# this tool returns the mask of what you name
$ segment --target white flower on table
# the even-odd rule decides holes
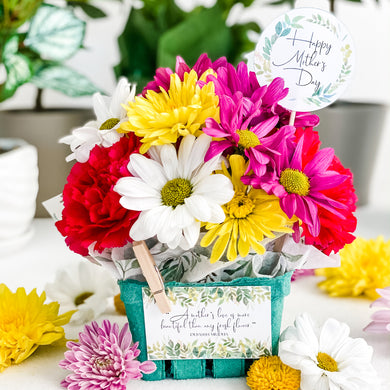
[[[188,135],[183,138],[178,153],[172,143],[153,147],[149,149],[150,159],[140,154],[131,155],[128,168],[134,177],[126,177],[119,179],[114,189],[122,196],[120,200],[121,205],[127,209],[142,211],[130,231],[130,237],[134,240],[144,240],[157,235],[158,240],[173,249],[179,246],[183,249],[192,248],[198,240],[201,222],[208,222],[219,223],[224,221],[225,215],[221,206],[231,200],[234,194],[232,183],[225,175],[211,173],[220,166],[220,156],[216,156],[205,164],[204,157],[212,138],[203,133],[198,139],[192,135]]]
[[[134,100],[135,94],[135,84],[129,84],[126,78],[121,78],[118,83],[112,97],[103,96],[99,93],[93,94],[93,104],[96,120],[88,122],[84,126],[74,129],[71,134],[60,139],[60,142],[70,145],[72,153],[66,159],[66,161],[76,160],[83,163],[89,160],[90,152],[95,145],[100,145],[103,147],[109,147],[116,143],[124,135],[117,132],[121,123],[127,120],[127,113],[122,105]]]
[[[48,296],[51,300],[59,302],[61,312],[65,312],[71,310],[78,310],[73,315],[70,322],[74,324],[84,324],[93,320],[105,312],[114,296],[119,293],[119,288],[115,280],[110,273],[101,267],[92,264],[87,261],[83,260],[75,267],[67,267],[67,269],[62,269],[57,272],[54,282],[46,284],[45,289]]]
[[[350,330],[347,324],[341,323],[334,319],[327,319],[322,327],[318,327],[313,321],[309,315],[305,313],[297,317],[293,326],[288,327],[280,336],[279,355],[284,364],[301,371],[301,390],[371,390],[378,389],[379,381],[371,362],[373,350],[362,337],[354,339],[349,336]]]

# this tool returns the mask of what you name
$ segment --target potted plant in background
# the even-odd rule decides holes
[[[35,147],[20,139],[12,138],[0,138],[0,180],[1,184],[0,191],[0,258],[16,247],[19,247],[30,239],[33,230],[30,227],[35,211],[35,203],[38,190],[38,178],[37,151]]]
[[[213,61],[222,56],[226,56],[231,63],[236,64],[243,59],[242,55],[253,50],[255,43],[248,38],[248,31],[261,32],[258,23],[250,22],[243,24],[227,25],[227,19],[232,8],[237,2],[229,0],[217,0],[214,6],[210,8],[199,6],[190,11],[186,11],[176,5],[175,0],[144,0],[142,8],[132,9],[122,35],[118,39],[121,61],[115,68],[116,76],[125,76],[131,81],[137,83],[138,93],[154,77],[156,67],[167,67],[174,69],[177,55],[181,56],[187,63],[194,64],[201,53],[206,52]],[[249,7],[255,0],[241,0],[243,7]]]
[[[386,105],[372,102],[356,102],[339,100],[331,105],[319,111],[320,122],[317,129],[320,133],[322,145],[334,148],[335,151],[345,166],[351,169],[354,174],[354,183],[359,200],[358,205],[364,205],[368,203],[369,199],[370,182],[372,177],[375,164],[375,160],[380,142],[382,132],[384,128],[387,109]],[[293,8],[297,0],[278,0],[271,3],[273,5],[289,4]],[[336,0],[329,0],[329,9],[331,13],[335,14],[337,9],[336,4]],[[347,0],[356,3],[362,3],[362,0]]]
[[[38,148],[39,186],[36,216],[48,216],[40,203],[62,191],[64,180],[72,167],[65,162],[66,151],[58,143],[58,139],[69,132],[69,129],[87,121],[91,116],[90,110],[70,109],[45,109],[41,101],[45,89],[52,89],[73,97],[93,94],[99,89],[87,78],[64,64],[66,60],[70,58],[82,47],[86,23],[75,15],[73,8],[78,6],[90,17],[101,17],[106,16],[101,10],[84,1],[69,1],[65,7],[58,7],[39,1],[25,0],[21,1],[5,0],[0,4],[0,64],[3,68],[3,77],[0,81],[0,103],[12,97],[19,87],[27,83],[33,83],[37,88],[35,107],[31,110],[0,110],[0,137],[19,137]]]

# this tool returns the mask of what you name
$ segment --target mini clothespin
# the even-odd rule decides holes
[[[169,300],[165,292],[164,282],[156,264],[145,242],[143,241],[133,241],[133,250],[141,268],[143,274],[152,292],[156,302],[159,309],[163,314],[171,312],[171,305]]]

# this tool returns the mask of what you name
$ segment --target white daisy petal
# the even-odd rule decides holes
[[[109,105],[109,110],[113,117],[120,119],[126,118],[127,114],[126,110],[122,106],[122,104],[126,104],[130,101],[134,101],[135,91],[135,84],[129,84],[128,80],[124,77],[120,78]]]
[[[147,184],[156,189],[159,190],[164,186],[167,181],[163,168],[160,164],[153,160],[145,157],[139,154],[134,154],[130,156],[130,160],[129,164],[130,166],[129,171],[134,173],[139,177]]]
[[[172,227],[172,226],[168,229],[161,229],[159,233],[157,235],[158,240],[165,243],[170,247],[168,248],[174,249],[178,247],[180,242],[182,238],[182,229],[181,229],[177,227]]]
[[[189,179],[192,171],[191,168],[192,165],[189,160],[194,143],[196,139],[194,135],[189,135],[184,137],[181,143],[178,153],[178,159],[179,173],[180,177],[184,178]],[[198,163],[196,167],[200,164]]]
[[[165,172],[167,180],[171,180],[178,177],[178,161],[175,147],[172,144],[162,145],[160,153],[161,163]]]
[[[95,93],[93,96],[93,103],[94,111],[96,115],[98,121],[101,124],[108,119],[112,117],[110,112],[108,108],[107,109],[106,101],[103,96],[99,93]]]
[[[193,177],[192,181],[194,185],[196,185],[203,180],[219,167],[220,163],[220,157],[218,156],[214,156],[213,158],[206,162],[201,166],[199,170],[196,171],[196,177]]]
[[[218,204],[214,204],[210,202],[209,203],[211,214],[209,220],[206,222],[215,223],[222,223],[225,219],[226,218],[225,213],[221,206]]]
[[[195,187],[195,193],[199,195],[206,195],[210,199],[216,203],[222,205],[227,203],[233,198],[234,194],[233,186],[229,178],[224,175],[220,174],[215,174],[206,177],[199,182]]]
[[[282,333],[279,348],[279,356],[284,363],[301,371],[301,390],[308,390],[318,389],[325,390],[359,390],[376,388],[378,378],[371,364],[372,350],[363,339],[352,339],[349,335],[349,330],[348,326],[333,319],[327,320],[321,328],[317,327],[308,315],[305,314],[297,317],[294,327],[290,327]]]
[[[189,210],[187,206],[188,205],[178,205],[172,212],[172,221],[173,219],[175,225],[181,229],[193,223],[194,219]]]
[[[160,206],[141,212],[137,220],[132,227],[130,231],[130,237],[134,240],[144,240],[148,238],[153,237],[166,227],[170,220],[170,216],[171,212],[169,208],[165,206]]]
[[[332,352],[334,353],[340,349],[345,341],[349,335],[349,327],[345,324],[341,324],[333,318],[329,318],[323,325],[319,340],[319,347],[322,352],[329,354]]]
[[[189,197],[185,199],[185,203],[193,217],[203,222],[208,222],[211,216],[211,210],[206,198],[203,196],[194,194]]]
[[[68,266],[66,270],[61,270],[56,274],[54,283],[49,283],[45,286],[45,290],[49,298],[60,303],[60,312],[62,313],[71,310],[78,310],[73,315],[70,322],[74,324],[80,324],[88,322],[95,319],[107,309],[110,300],[119,293],[119,288],[114,278],[101,267],[89,263],[83,259],[77,266]],[[75,299],[85,297],[84,302]],[[87,294],[92,294],[88,298]]]
[[[298,339],[307,344],[311,346],[315,354],[319,353],[318,352],[318,343],[317,330],[315,325],[313,321],[310,316],[306,312],[302,315],[297,317],[295,322],[295,326],[297,330]]]
[[[108,130],[100,130],[100,134],[102,141],[101,140],[101,145],[106,148],[111,146],[113,145],[120,140],[120,138],[124,136],[124,134],[122,134],[118,133],[115,129],[112,129]]]
[[[157,146],[151,146],[148,151],[147,153],[151,158],[153,160],[157,162],[161,165],[162,164],[161,161],[160,154],[161,148]]]
[[[200,229],[200,222],[195,220],[192,224],[183,229],[184,236],[185,240],[180,246],[184,249],[189,249],[194,247],[199,237]]]
[[[125,196],[122,196],[119,201],[121,205],[125,208],[129,210],[140,211],[148,210],[161,206],[161,201],[157,198],[153,197],[149,197],[137,198],[133,197],[133,198]]]
[[[161,197],[160,193],[155,189],[151,187],[139,178],[135,177],[124,177],[119,179],[114,187],[114,191],[118,192],[121,195],[128,197],[140,198],[147,197],[154,197],[160,199]]]
[[[329,381],[327,377],[325,376],[308,376],[303,380],[302,376],[301,379],[301,390],[330,390],[329,385]]]
[[[65,159],[70,162],[74,158],[80,162],[86,162],[89,157],[89,151],[96,145],[100,145],[103,147],[109,147],[118,141],[124,134],[119,134],[116,130],[119,126],[121,121],[126,120],[126,111],[123,106],[129,100],[133,100],[135,92],[134,86],[130,87],[126,79],[121,79],[118,84],[112,97],[103,96],[99,93],[95,93],[92,98],[95,113],[97,120],[86,123],[83,127],[73,130],[71,135],[62,138],[59,142],[69,144],[73,153]],[[101,124],[112,118],[117,118],[120,122],[110,129],[100,130]]]

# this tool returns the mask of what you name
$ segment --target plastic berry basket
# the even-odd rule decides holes
[[[154,360],[157,367],[155,372],[151,374],[142,376],[144,380],[151,381],[162,380],[167,378],[180,379],[194,379],[208,377],[220,378],[244,376],[253,359],[192,359],[190,360],[182,359],[180,360]],[[291,277],[292,271],[282,276],[271,278],[241,278],[228,282],[203,283],[202,286],[210,287],[221,286],[267,286],[271,287],[271,318],[272,340],[272,353],[277,355],[284,301],[284,297],[290,293]],[[140,362],[147,360],[147,348],[144,318],[142,288],[147,287],[147,283],[128,279],[128,280],[118,280],[121,292],[121,298],[125,305],[130,329],[133,335],[133,339],[139,341],[139,347],[141,351],[139,358]],[[186,283],[170,282],[165,284],[166,287],[190,287],[197,286],[200,284],[194,283]]]

